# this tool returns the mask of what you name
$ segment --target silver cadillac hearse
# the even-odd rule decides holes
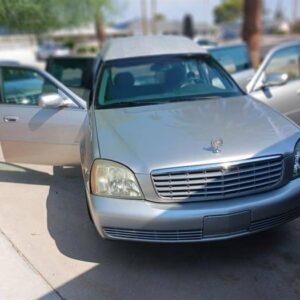
[[[132,37],[112,40],[106,44],[97,62],[89,107],[65,87],[50,76],[33,68],[26,68],[26,76],[15,76],[8,66],[2,68],[3,87],[0,135],[3,154],[10,161],[54,164],[59,165],[81,163],[90,215],[101,237],[111,239],[155,242],[198,242],[233,238],[265,230],[294,219],[300,215],[300,134],[298,126],[279,113],[244,93],[221,66],[208,54],[191,41],[181,37]],[[27,90],[22,97],[13,95],[18,80],[29,78],[28,84],[36,85],[34,96]],[[17,116],[12,107],[20,108]],[[18,127],[24,134],[17,134]],[[38,86],[37,79],[44,81]]]

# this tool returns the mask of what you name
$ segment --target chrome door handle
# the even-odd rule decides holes
[[[17,122],[19,118],[16,116],[4,116],[3,120],[5,121],[3,122],[10,123],[8,122],[14,123],[12,122]]]

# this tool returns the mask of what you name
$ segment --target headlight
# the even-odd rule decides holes
[[[295,147],[294,154],[294,160],[295,158],[294,162],[293,177],[295,178],[300,176],[300,140],[299,140],[296,145]]]
[[[94,161],[92,168],[91,177],[91,189],[93,194],[97,195],[102,196],[133,199],[142,199],[143,196],[138,183],[133,172],[124,166],[115,162],[104,160],[99,159]]]

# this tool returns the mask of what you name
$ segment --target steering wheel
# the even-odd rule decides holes
[[[180,86],[180,88],[183,88],[191,85],[195,85],[196,83],[196,78],[189,78],[185,80]]]

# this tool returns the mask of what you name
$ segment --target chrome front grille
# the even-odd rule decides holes
[[[252,194],[273,189],[280,184],[283,176],[284,165],[282,156],[273,156],[220,164],[202,166],[184,167],[161,170],[153,171],[151,174],[154,186],[159,197],[171,200],[205,200],[224,199],[230,197],[235,197]]]
[[[200,241],[202,238],[202,229],[190,230],[168,230],[164,231],[146,230],[139,230],[119,228],[104,227],[103,229],[106,235],[112,238],[122,239],[129,240],[133,240],[165,242],[185,242]]]

